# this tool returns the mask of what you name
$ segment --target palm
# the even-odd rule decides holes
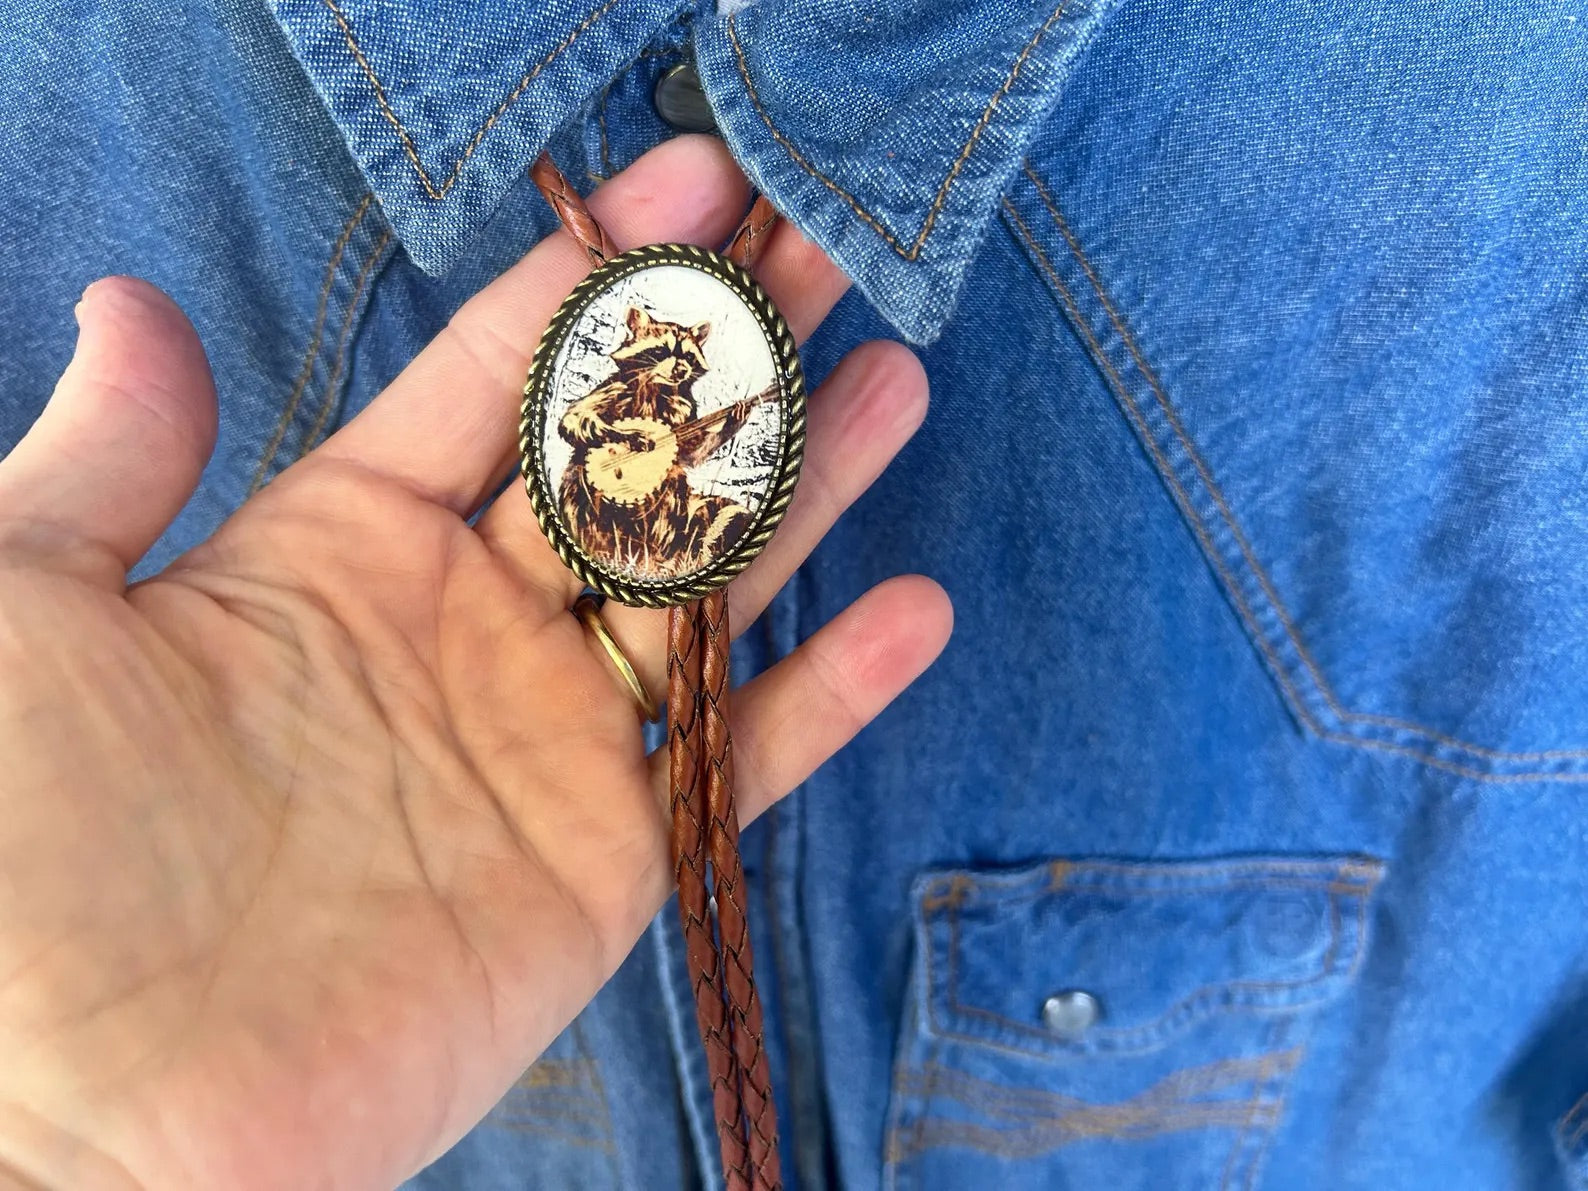
[[[89,1007],[114,1007],[73,1058],[85,1078],[104,1073],[103,1028],[141,1042],[126,1062],[140,1099],[152,1104],[222,1081],[236,1060],[235,1035],[286,1039],[259,1053],[256,1077],[286,1094],[252,1125],[260,1138],[299,1137],[308,1157],[329,1152],[335,1139],[316,1135],[317,1090],[356,1078],[414,1100],[386,1106],[397,1163],[414,1164],[466,1120],[424,1139],[417,1127],[496,1090],[497,1071],[458,1071],[448,1056],[463,1049],[519,1056],[559,1028],[628,946],[650,901],[625,896],[637,876],[665,862],[662,831],[632,705],[585,645],[579,623],[511,571],[462,520],[375,478],[337,476],[336,523],[321,517],[327,480],[288,477],[173,574],[134,589],[124,603],[67,579],[47,601],[26,601],[73,630],[40,634],[65,656],[37,659],[62,679],[89,664],[128,676],[127,706],[94,706],[93,716],[137,722],[146,778],[134,784],[81,790],[81,805],[54,804],[61,825],[32,838],[70,840],[67,822],[92,826],[96,898],[136,905],[154,884],[183,892],[134,921],[142,938],[130,948],[124,920],[99,920],[102,936],[77,940],[86,953],[131,955],[86,986],[78,963],[36,991],[65,1024]],[[250,1162],[225,1120],[193,1130],[226,1148],[210,1162]],[[83,908],[68,892],[40,903],[65,927]],[[86,854],[77,840],[58,867],[76,875]],[[87,705],[81,690],[59,712]],[[94,739],[86,721],[71,736]]]
[[[462,322],[359,420],[256,497],[213,538],[156,579],[123,591],[106,556],[137,556],[151,527],[116,538],[85,516],[80,542],[56,531],[78,488],[42,503],[33,436],[1,472],[0,615],[0,724],[13,780],[0,837],[0,1035],[11,1069],[0,1084],[0,1137],[12,1152],[47,1154],[25,1173],[73,1172],[79,1184],[124,1173],[151,1183],[369,1183],[409,1172],[465,1130],[598,988],[657,909],[670,883],[662,792],[630,695],[567,609],[576,586],[536,535],[522,495],[512,491],[471,528],[461,490],[490,491],[499,475],[505,424],[465,475],[433,476],[431,427],[413,425],[428,356],[476,368],[480,392],[503,392]],[[893,622],[858,653],[854,627],[836,623],[743,691],[735,721],[747,811],[785,791],[900,688],[940,646],[947,613],[923,580],[866,597]],[[846,411],[823,422],[813,402],[812,455],[848,452],[857,466],[797,501],[784,532],[740,584],[735,608],[751,616],[910,430],[919,395],[914,373],[860,364],[834,376]],[[611,608],[609,619],[653,690],[660,689],[662,613]],[[827,724],[775,749],[757,743],[771,725],[824,700],[834,705]],[[568,284],[545,262],[538,281],[553,300]],[[169,416],[120,433],[170,434]],[[846,653],[861,659],[860,678],[838,681]],[[790,317],[819,318],[832,291]]]

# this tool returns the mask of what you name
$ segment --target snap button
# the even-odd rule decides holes
[[[1064,990],[1047,997],[1042,1006],[1042,1019],[1045,1026],[1054,1033],[1071,1038],[1084,1034],[1101,1017],[1101,1007],[1094,995],[1082,990]]]
[[[1300,895],[1276,894],[1267,895],[1252,911],[1250,929],[1259,948],[1269,955],[1283,959],[1299,958],[1322,946],[1328,933],[1323,920],[1324,908],[1315,900]]]
[[[691,63],[681,63],[666,71],[657,81],[653,94],[653,103],[659,115],[674,129],[681,132],[713,132],[716,128],[714,116],[704,94],[699,75]]]

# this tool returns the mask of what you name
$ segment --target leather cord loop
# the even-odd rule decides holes
[[[728,714],[730,631],[726,590],[721,587],[697,601],[670,609],[668,639],[668,737],[672,853],[687,963],[696,1007],[697,1025],[707,1057],[726,1191],[781,1191],[776,1115],[764,1038],[763,1011],[754,983],[736,805],[733,796],[732,745]],[[597,265],[616,253],[615,246],[550,157],[543,153],[530,170],[534,180],[569,232]],[[776,211],[764,196],[758,196],[724,253],[738,264],[750,267],[776,221]]]
[[[547,154],[543,152],[530,168],[532,179],[565,228],[585,250],[594,265],[598,265],[616,254],[616,247],[585,204],[581,196]]]

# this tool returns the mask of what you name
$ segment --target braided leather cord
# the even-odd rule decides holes
[[[699,1031],[708,1061],[726,1191],[781,1191],[776,1118],[760,1002],[754,984],[737,816],[732,790],[732,753],[727,714],[730,632],[725,589],[718,589],[699,600],[670,609],[668,641],[668,699],[671,838],[680,915]],[[533,180],[572,236],[598,265],[618,250],[548,154],[543,153],[530,170]],[[765,197],[759,195],[724,253],[737,264],[750,267],[776,220],[776,211]],[[708,867],[717,911],[712,915]]]
[[[776,221],[777,213],[770,201],[763,195],[757,195],[752,207],[722,254],[748,270],[754,262],[766,238]]]
[[[703,645],[700,718],[704,749],[709,858],[712,866],[722,969],[721,984],[727,1001],[732,1050],[742,1081],[741,1108],[746,1127],[753,1191],[768,1191],[781,1187],[776,1115],[773,1103],[769,1061],[763,1042],[762,1008],[753,979],[753,961],[745,904],[745,881],[739,846],[739,827],[732,785],[732,750],[727,718],[730,629],[725,589],[719,589],[694,604]]]
[[[703,730],[705,636],[695,603],[671,609],[669,623],[668,692],[672,842],[680,918],[686,945],[686,963],[695,1000],[697,1025],[707,1056],[725,1183],[730,1191],[746,1191],[751,1185],[743,1120],[741,1072],[733,1046],[729,1016],[719,980],[719,957],[710,913],[707,879],[709,819],[707,777],[713,765],[704,752],[705,736]]]
[[[617,253],[616,247],[590,212],[579,194],[547,153],[543,152],[531,166],[531,178],[570,234],[585,250],[597,266]]]
[[[728,1004],[732,1046],[742,1079],[741,1110],[745,1120],[753,1191],[781,1191],[781,1179],[776,1120],[768,1058],[765,1047],[762,1008],[753,979],[753,960],[745,903],[744,875],[739,845],[739,824],[734,800],[731,738],[728,727],[729,651],[731,639],[726,588],[720,588],[695,603],[693,610],[703,639],[701,728],[705,745],[709,856],[713,871],[723,988]],[[752,267],[777,217],[771,202],[764,195],[758,196],[724,253],[746,269]]]

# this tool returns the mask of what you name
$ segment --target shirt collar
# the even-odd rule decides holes
[[[963,277],[1034,132],[1056,99],[1079,53],[1114,0],[861,0],[766,0],[693,15],[692,50],[722,134],[754,183],[811,239],[822,246],[901,335],[920,344],[934,339],[953,307]],[[498,0],[273,0],[275,12],[414,264],[435,275],[454,263],[556,132],[589,108],[609,82],[696,6],[691,0],[546,0],[532,7]]]

